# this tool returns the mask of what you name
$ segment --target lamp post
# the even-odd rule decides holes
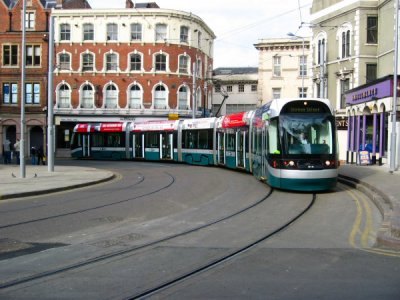
[[[25,118],[25,81],[26,53],[25,55],[26,47],[26,0],[23,1],[22,24],[22,32],[21,55],[21,98],[20,102],[21,106],[21,115],[20,146],[20,177],[25,179],[26,175],[25,152],[25,127],[26,123]]]
[[[54,143],[55,139],[54,134],[53,105],[54,107],[53,94],[53,80],[54,58],[54,18],[52,15],[49,20],[49,50],[48,73],[48,92],[47,115],[47,158],[48,172],[54,172]]]
[[[399,5],[398,0],[396,0],[395,11],[395,31],[394,44],[395,42],[394,49],[394,61],[393,84],[393,95],[392,106],[391,119],[392,125],[391,132],[392,130],[391,136],[390,151],[389,172],[392,173],[396,170],[396,136],[397,104],[397,98],[398,92],[397,87],[398,65],[398,39],[399,39],[398,35],[399,31],[398,32],[399,20]]]
[[[300,36],[298,36],[291,32],[290,31],[287,35],[296,39],[298,39],[298,38],[302,39],[302,67],[304,68],[305,62],[305,38]],[[303,68],[301,71],[302,83],[302,87],[301,92],[302,90],[302,98],[304,95],[304,70]]]

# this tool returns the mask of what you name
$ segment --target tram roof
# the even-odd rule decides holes
[[[181,122],[182,129],[200,129],[213,128],[216,121],[216,118],[212,117],[208,118],[190,119],[186,119]]]
[[[327,105],[329,108],[332,114],[334,114],[334,112],[333,108],[329,99],[319,98],[284,98],[280,99],[274,99],[270,101],[258,109],[263,113],[269,111],[270,118],[271,117],[278,116],[281,112],[282,108],[287,104],[291,102],[300,101],[305,101],[303,102],[312,101],[316,101],[321,102]]]
[[[124,122],[113,122],[109,123],[96,123],[92,124],[88,123],[81,124],[77,124],[74,129],[74,132],[84,133],[87,132],[124,132],[126,128],[126,123]]]
[[[150,121],[134,123],[132,124],[131,131],[135,132],[150,131],[173,131],[178,129],[178,126],[180,121],[178,120],[159,120],[155,121]]]
[[[222,128],[226,128],[239,127],[249,125],[249,124],[254,113],[254,111],[249,111],[245,112],[242,112],[228,115],[223,117],[222,122]]]

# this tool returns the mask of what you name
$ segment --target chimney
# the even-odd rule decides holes
[[[134,8],[134,5],[132,1],[130,0],[126,0],[126,8]]]
[[[62,9],[63,7],[63,0],[57,0],[56,3],[56,7],[54,8],[58,9]]]

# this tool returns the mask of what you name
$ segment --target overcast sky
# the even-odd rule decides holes
[[[290,32],[300,36],[309,36],[311,33],[306,26],[301,26],[302,22],[306,23],[309,22],[309,12],[313,0],[201,0],[154,0],[150,1],[136,1],[137,3],[148,2],[156,2],[161,8],[179,10],[187,12],[191,12],[201,18],[214,32],[216,36],[214,47],[214,68],[223,67],[258,67],[258,51],[254,48],[254,44],[260,39],[267,38],[288,38],[287,33]],[[100,0],[88,0],[92,8],[125,8],[125,0],[114,0],[110,1]]]

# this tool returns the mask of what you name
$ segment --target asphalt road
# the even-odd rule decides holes
[[[189,272],[264,237],[294,218],[310,205],[313,195],[306,193],[293,193],[270,189],[249,175],[216,168],[206,168],[172,164],[126,162],[58,161],[67,164],[74,163],[109,169],[119,175],[114,181],[72,191],[22,199],[2,201],[0,208],[0,238],[8,240],[15,249],[5,252],[0,249],[0,298],[9,299],[128,299]],[[382,218],[371,202],[364,195],[341,184],[335,191],[317,194],[311,208],[292,224],[242,253],[209,269],[205,270],[156,293],[149,298],[189,299],[400,299],[400,254],[373,248],[374,239]]]

